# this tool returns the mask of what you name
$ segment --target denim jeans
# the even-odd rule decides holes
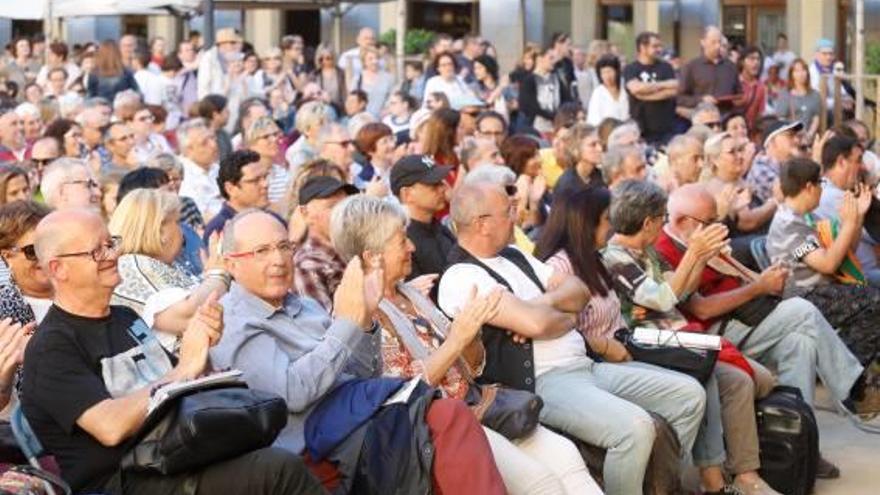
[[[647,409],[665,418],[676,432],[684,452],[691,452],[705,407],[705,393],[702,386],[691,377],[643,363],[595,363],[586,358],[578,364],[554,369],[536,377],[536,392],[545,402],[540,421],[566,432],[588,443],[605,448],[607,452],[604,467],[605,490],[608,495],[641,493],[644,476],[655,436],[653,423]]]
[[[798,387],[806,402],[813,405],[817,373],[837,401],[847,399],[853,385],[864,369],[819,310],[805,299],[797,297],[783,300],[755,329],[745,346],[741,349],[744,354],[762,363],[777,368],[779,384]],[[729,320],[724,336],[737,346],[752,328],[736,320]],[[713,326],[711,332],[717,333],[721,323]]]

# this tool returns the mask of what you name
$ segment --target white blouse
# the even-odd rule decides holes
[[[587,123],[593,126],[597,126],[606,118],[611,117],[623,121],[629,120],[630,116],[629,109],[628,95],[622,85],[616,101],[608,89],[603,83],[593,89],[587,112]]]

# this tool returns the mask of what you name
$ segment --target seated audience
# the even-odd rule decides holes
[[[333,319],[316,301],[291,294],[293,269],[292,250],[285,227],[277,218],[258,210],[248,210],[237,215],[225,228],[223,250],[235,282],[222,300],[225,336],[210,353],[214,366],[240,368],[253,388],[275,392],[286,399],[290,413],[289,422],[276,441],[276,445],[297,454],[306,446],[305,431],[308,417],[325,397],[354,379],[379,376],[378,338],[372,318],[382,294],[382,283],[376,270],[366,276],[359,257],[350,262],[334,295],[334,315]],[[426,417],[434,444],[433,483],[439,492],[502,494],[504,489],[485,437],[471,412],[461,402],[450,399],[438,399],[433,402]]]
[[[784,264],[791,270],[782,292],[784,297],[802,297],[818,308],[863,366],[869,369],[877,364],[880,343],[876,337],[880,313],[880,290],[869,286],[865,283],[852,250],[862,232],[862,221],[871,201],[871,191],[861,188],[858,195],[848,191],[843,194],[839,215],[840,223],[836,234],[819,230],[812,214],[820,205],[822,193],[820,165],[807,158],[795,158],[783,164],[780,174],[781,189],[784,198],[772,220],[767,239],[767,252],[772,262]],[[850,403],[847,409],[858,413],[876,407],[877,396],[872,394],[870,403]],[[877,378],[869,377],[868,383],[873,383]],[[841,397],[840,390],[834,395]]]
[[[222,232],[226,223],[234,217],[237,213],[250,208],[267,208],[269,204],[268,194],[269,178],[269,171],[262,162],[260,155],[254,151],[246,150],[236,150],[221,161],[218,172],[216,182],[224,201],[219,213],[209,221],[205,228],[202,241],[207,245],[213,233]]]
[[[375,198],[360,196],[345,201],[334,211],[331,226],[333,243],[345,260],[358,256],[369,266],[380,268],[383,279],[384,294],[376,314],[381,329],[383,369],[385,375],[409,378],[419,375],[432,386],[442,387],[449,397],[465,399],[469,385],[467,376],[473,381],[485,363],[485,350],[478,335],[483,324],[497,315],[502,292],[499,288],[482,297],[476,297],[476,289],[471,287],[471,298],[453,322],[442,317],[443,328],[434,328],[431,316],[440,314],[432,302],[414,288],[405,289],[404,280],[413,265],[412,255],[417,249],[408,238],[407,217],[401,208]],[[592,494],[601,492],[589,476],[579,453],[571,442],[539,425],[531,435],[513,442],[484,426],[485,431],[508,492],[513,494],[522,493]],[[420,344],[416,350],[408,346]]]
[[[170,361],[152,363],[165,369],[164,375],[154,383],[132,389],[105,382],[102,367],[140,344],[130,334],[149,330],[133,311],[127,308],[109,305],[113,290],[120,280],[116,267],[118,239],[112,238],[97,213],[81,210],[54,212],[41,221],[36,230],[35,249],[54,290],[53,303],[25,352],[22,393],[22,409],[31,427],[45,449],[54,455],[61,467],[62,476],[76,493],[105,492],[143,494],[161,493],[184,494],[194,481],[197,494],[222,493],[235,494],[324,493],[301,459],[289,452],[273,448],[262,449],[191,472],[168,476],[149,472],[120,472],[120,462],[130,443],[147,416],[147,408],[153,387],[168,382],[195,378],[208,369],[208,348],[219,342],[223,329],[222,310],[215,299],[207,301],[191,320],[182,336],[180,358],[173,368]]]
[[[567,164],[566,169],[559,178],[553,189],[554,195],[569,193],[587,187],[604,186],[600,165],[602,161],[603,153],[596,128],[585,124],[575,124],[568,132],[562,144],[567,158]]]
[[[648,171],[644,156],[643,150],[638,146],[630,145],[628,146],[612,146],[604,153],[601,164],[602,176],[605,184],[612,188],[622,181],[629,180],[643,180],[647,177]]]
[[[483,380],[535,392],[544,400],[540,421],[586,442],[607,449],[603,478],[607,493],[639,493],[655,435],[653,423],[645,408],[665,418],[675,430],[685,453],[691,450],[704,411],[705,395],[699,383],[689,377],[670,372],[595,362],[588,357],[584,340],[576,329],[577,317],[589,298],[587,287],[575,277],[557,273],[549,266],[514,248],[507,248],[513,236],[515,205],[501,186],[485,183],[465,184],[455,194],[452,204],[452,218],[457,230],[459,243],[449,255],[450,266],[441,278],[438,293],[439,307],[454,319],[471,298],[470,292],[462,287],[476,286],[478,296],[484,296],[496,288],[504,288],[497,314],[482,328],[482,338],[487,352]]]

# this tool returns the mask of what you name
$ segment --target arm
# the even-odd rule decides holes
[[[688,108],[693,108],[701,101],[701,97],[693,94],[694,91],[692,78],[690,73],[691,69],[690,64],[686,64],[682,69],[680,77],[680,90],[677,96],[677,105]]]
[[[854,243],[858,243],[858,238],[861,231],[860,223],[856,224],[850,224],[844,223],[837,237],[833,242],[831,246],[827,248],[819,248],[813,251],[804,257],[804,261],[809,267],[818,272],[827,275],[833,275],[837,270]]]
[[[225,293],[227,288],[224,282],[215,277],[208,277],[199,286],[195,287],[186,298],[153,315],[152,327],[157,330],[170,333],[178,336],[183,333],[189,321],[209,295],[214,292]]]
[[[488,322],[494,326],[508,330],[525,337],[536,339],[550,339],[555,338],[566,333],[576,326],[577,322],[576,315],[559,311],[540,302],[521,300],[506,290],[501,297],[498,313]]]
[[[684,304],[684,308],[691,314],[700,319],[705,320],[717,317],[732,311],[762,294],[760,287],[757,283],[752,283],[733,290],[717,294],[706,296],[696,293]]]
[[[534,76],[529,75],[522,82],[519,95],[519,103],[520,109],[526,116],[528,120],[533,120],[537,114],[545,118],[553,119],[553,115],[540,109],[537,99],[537,89]]]
[[[589,301],[589,291],[584,283],[574,275],[567,275],[556,272],[550,282],[550,287],[541,297],[531,300],[535,303],[544,304],[564,313],[580,313]]]
[[[737,211],[737,226],[741,231],[749,232],[758,229],[768,223],[773,217],[776,211],[777,207],[776,201],[772,198],[767,200],[764,204],[756,208],[750,208],[747,206]]]

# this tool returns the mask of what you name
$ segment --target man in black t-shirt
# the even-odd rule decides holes
[[[147,340],[154,339],[143,321],[130,309],[108,305],[113,291],[120,279],[117,267],[119,239],[110,236],[101,218],[92,211],[68,210],[50,214],[37,226],[35,245],[38,257],[53,286],[54,302],[25,351],[21,409],[44,448],[59,461],[63,477],[76,493],[183,494],[186,479],[192,478],[198,485],[196,493],[250,494],[255,493],[324,493],[297,456],[275,449],[263,449],[183,475],[165,476],[153,473],[126,473],[123,483],[118,473],[120,461],[133,442],[146,417],[150,392],[156,385],[198,377],[208,368],[208,349],[219,341],[222,331],[222,309],[213,295],[198,311],[182,334],[179,356],[175,365],[158,346],[148,352]],[[131,362],[142,363],[161,378],[146,386],[121,385],[119,374],[110,373],[112,363],[121,361],[120,355],[135,350]]]
[[[396,162],[390,173],[390,183],[392,191],[406,209],[410,220],[407,230],[407,237],[416,246],[412,258],[412,270],[409,279],[428,274],[441,274],[446,265],[447,254],[456,243],[455,238],[451,231],[436,219],[435,215],[447,206],[446,198],[447,188],[445,180],[452,167],[436,165],[431,157],[426,155],[408,155]]]
[[[638,123],[645,141],[654,144],[665,144],[671,137],[674,131],[676,98],[678,90],[678,82],[673,67],[660,58],[663,46],[658,34],[650,32],[643,32],[636,38],[637,52],[637,59],[624,68],[623,75],[629,97],[631,117]]]

